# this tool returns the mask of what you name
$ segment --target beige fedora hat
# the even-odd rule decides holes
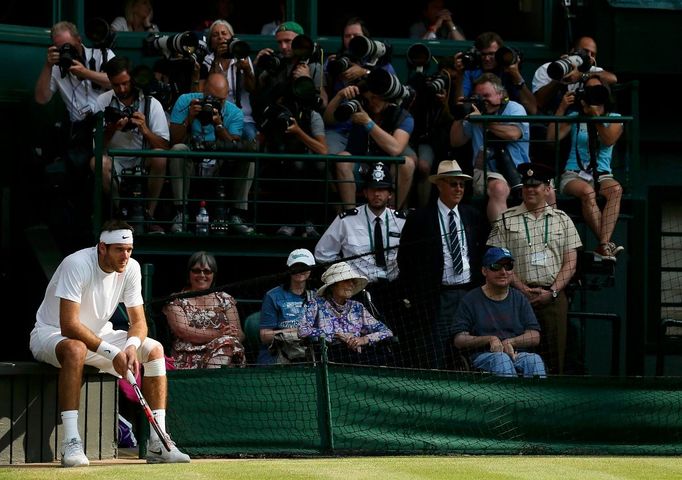
[[[322,282],[325,284],[317,290],[317,294],[320,296],[324,295],[325,291],[334,284],[343,280],[353,280],[353,295],[355,295],[365,288],[368,283],[368,279],[364,276],[356,272],[350,265],[345,262],[340,262],[330,266],[321,277]]]
[[[442,160],[438,166],[437,173],[428,177],[428,178],[431,183],[435,183],[439,180],[448,178],[457,177],[463,178],[467,180],[472,180],[471,176],[464,173],[456,160]]]

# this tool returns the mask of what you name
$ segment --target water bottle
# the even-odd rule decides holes
[[[199,211],[196,217],[196,234],[200,236],[205,236],[209,234],[209,217],[208,213],[206,209],[206,202],[201,200]]]

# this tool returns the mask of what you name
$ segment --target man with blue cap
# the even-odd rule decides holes
[[[540,344],[540,326],[529,302],[524,295],[515,289],[510,287],[513,276],[514,258],[508,248],[492,247],[486,251],[482,261],[482,272],[486,284],[467,293],[461,301],[456,315],[454,345],[468,355],[474,368],[490,372],[496,375],[504,376],[545,377],[546,373],[542,358],[537,354],[526,351]]]

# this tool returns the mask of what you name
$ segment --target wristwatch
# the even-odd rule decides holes
[[[552,289],[551,292],[552,300],[556,300],[558,297],[559,291],[555,289]]]

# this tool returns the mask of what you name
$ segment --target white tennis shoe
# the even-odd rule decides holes
[[[82,441],[76,438],[72,438],[62,442],[61,455],[61,465],[64,467],[72,467],[87,466],[89,465],[89,461],[83,450]]]
[[[160,440],[150,441],[148,442],[147,449],[146,462],[150,464],[163,463],[190,463],[190,457],[178,449],[173,441],[169,437],[169,441],[171,448],[170,452],[165,448]]]

